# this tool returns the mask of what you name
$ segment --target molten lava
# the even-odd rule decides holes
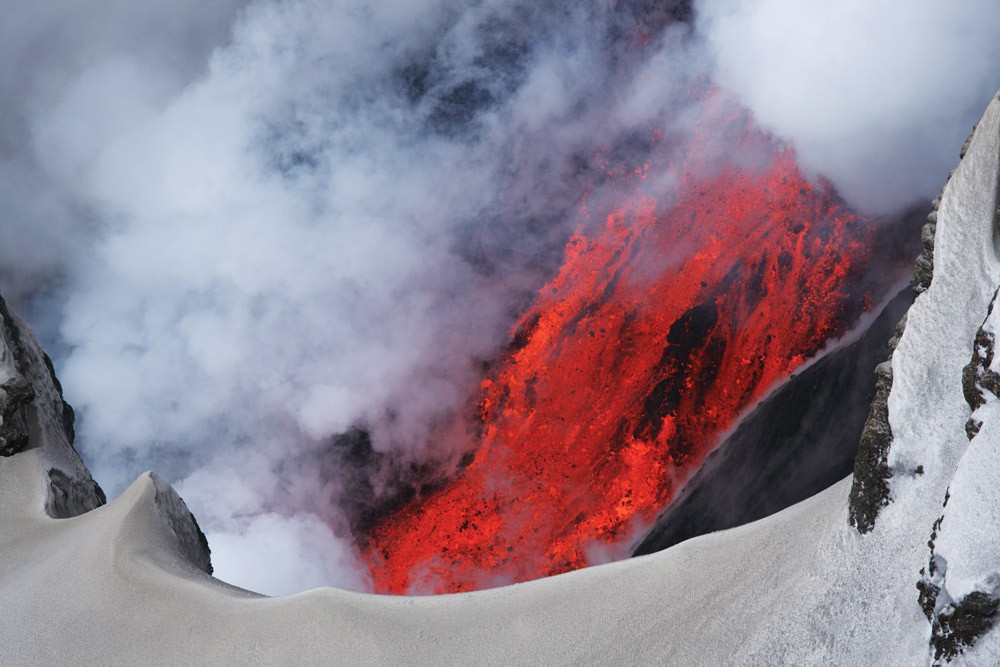
[[[667,202],[636,197],[637,203],[603,216],[596,228],[581,227],[567,244],[563,266],[516,325],[511,346],[481,390],[482,437],[471,462],[450,483],[382,518],[369,533],[365,554],[377,592],[456,592],[537,578],[586,566],[596,552],[623,549],[638,524],[650,524],[742,413],[831,339],[845,332],[871,304],[867,280],[870,227],[843,206],[831,188],[811,183],[798,169],[793,154],[754,129],[744,112],[721,103],[698,126],[684,156],[674,161],[679,183]],[[729,159],[703,157],[722,126],[732,154],[749,153],[764,145],[763,158],[751,166]]]

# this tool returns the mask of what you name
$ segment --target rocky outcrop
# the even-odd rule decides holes
[[[905,330],[907,319],[905,312],[888,343],[888,360],[875,367],[876,380],[875,391],[861,435],[854,466],[852,486],[849,498],[848,522],[863,534],[873,530],[880,509],[889,503],[889,480],[892,474],[887,461],[893,436],[888,413],[888,400],[892,386],[892,357]],[[919,259],[911,285],[918,294],[930,285],[930,274],[921,277],[920,281],[926,280],[926,286],[919,290],[915,284],[922,270]],[[925,225],[921,232],[924,250],[923,258],[930,251],[932,266],[933,234],[929,246],[926,239],[929,226]],[[936,199],[932,206],[937,206],[940,200]]]
[[[977,638],[993,627],[997,610],[1000,605],[1000,597],[996,594],[974,591],[956,603],[948,603],[934,619],[932,642],[936,661],[945,660],[949,661],[963,652],[965,648],[972,646]]]
[[[26,449],[29,443],[26,408],[35,398],[35,393],[29,382],[23,377],[25,353],[18,328],[14,324],[12,318],[4,300],[0,296],[0,321],[2,321],[3,346],[0,346],[0,456],[10,456]]]
[[[0,297],[0,411],[0,454],[9,457],[31,450],[38,450],[40,461],[44,463],[48,489],[46,509],[53,518],[66,518],[79,515],[104,504],[106,500],[103,491],[93,479],[73,447],[75,433],[73,410],[63,398],[62,389],[55,376],[51,360],[45,355],[31,331]]]
[[[970,441],[978,434],[983,422],[975,417],[975,412],[987,403],[987,394],[994,400],[1000,397],[1000,374],[991,368],[993,364],[995,351],[995,335],[987,326],[997,298],[998,290],[991,301],[984,321],[977,331],[973,346],[972,357],[968,365],[963,369],[962,384],[964,397],[973,413],[966,424],[966,434]]]
[[[928,567],[921,570],[922,577],[917,583],[918,601],[931,626],[931,644],[935,663],[949,662],[974,645],[976,640],[995,625],[997,612],[1000,607],[1000,582],[995,582],[990,591],[974,590],[955,601],[948,593],[945,583],[948,566],[947,560],[935,553],[936,540],[945,518],[943,514],[934,524],[928,544],[931,554]],[[947,507],[949,496],[946,492],[943,507]]]
[[[937,207],[940,202],[940,196],[932,202],[932,210],[927,219],[926,223],[921,230],[922,251],[916,260],[913,274],[910,283],[914,291],[919,294],[927,290],[930,286],[933,278],[934,258],[934,236],[936,231],[937,215]]]
[[[31,452],[41,468],[39,477],[47,487],[44,506],[47,515],[57,520],[80,516],[106,504],[105,493],[92,477],[74,448],[74,412],[64,398],[50,359],[44,354],[30,329],[0,297],[0,417],[0,456],[11,458]],[[201,571],[211,574],[210,551],[205,537],[193,516],[180,498],[166,482],[154,475],[151,479],[155,491],[154,504],[183,557]]]
[[[0,385],[0,456],[11,456],[23,450],[28,446],[29,438],[25,407],[35,399],[34,392],[30,385],[20,376],[15,376],[8,379]]]
[[[930,557],[928,566],[919,572],[922,576],[916,585],[920,607],[931,624],[931,644],[935,662],[950,661],[975,644],[977,638],[993,627],[995,614],[1000,604],[1000,591],[973,591],[956,601],[950,596],[944,584],[948,568],[947,560],[935,552],[936,542],[945,518],[943,513],[933,525],[928,543]],[[946,491],[942,509],[947,507],[950,496]]]
[[[197,521],[184,502],[168,483],[154,473],[149,473],[155,491],[154,503],[167,523],[170,531],[174,535],[176,545],[187,561],[194,565],[200,570],[210,575],[213,573],[208,542]]]
[[[860,440],[859,448],[855,463],[853,482],[849,498],[849,522],[863,534],[873,529],[880,509],[889,502],[889,480],[893,474],[888,465],[888,455],[892,440],[892,432],[888,415],[888,399],[892,384],[892,365],[887,360],[876,367],[876,392]]]

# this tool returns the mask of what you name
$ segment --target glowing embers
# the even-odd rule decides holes
[[[787,151],[769,147],[770,156],[752,169],[715,165],[706,179],[706,166],[689,157],[680,168],[681,188],[664,209],[647,200],[607,216],[598,229],[578,231],[568,243],[562,268],[520,320],[511,345],[492,377],[483,383],[481,409],[483,437],[473,460],[451,483],[383,518],[370,533],[365,553],[377,592],[459,592],[564,572],[610,556],[622,556],[636,524],[649,524],[666,505],[681,482],[694,472],[739,414],[833,337],[844,332],[870,304],[864,272],[868,263],[866,227],[827,190],[808,183]],[[741,140],[771,147],[765,136],[739,128]]]

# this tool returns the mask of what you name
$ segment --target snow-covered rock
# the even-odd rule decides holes
[[[78,517],[105,505],[106,498],[74,449],[73,411],[64,400],[50,360],[42,351],[34,334],[0,297],[0,452],[0,529],[0,542],[9,542],[19,532],[29,533],[36,524],[24,519],[33,514],[40,525],[62,525],[58,520]],[[211,567],[207,542],[184,503],[165,481],[150,473],[141,481],[152,489],[151,503],[156,508],[158,519],[171,536],[170,541],[187,562],[210,574]]]
[[[929,561],[919,588],[931,625],[936,658],[949,658],[967,649],[969,657],[991,662],[1000,659],[1000,639],[990,632],[1000,603],[1000,372],[1000,361],[995,354],[996,333],[1000,330],[1000,311],[995,304],[1000,287],[1000,111],[995,101],[965,149],[965,158],[946,187],[937,214],[941,261],[952,262],[934,280],[945,283],[935,301],[943,304],[963,306],[959,314],[960,335],[949,348],[948,370],[948,409],[940,412],[937,444],[937,456],[949,480],[938,517],[931,532]],[[961,383],[962,403],[955,400],[956,383]],[[965,439],[959,437],[957,426],[963,416]],[[960,373],[952,365],[964,360]]]
[[[0,662],[15,664],[543,664],[589,663],[914,665],[952,658],[970,664],[1000,664],[1000,631],[991,627],[1000,591],[1000,409],[989,373],[1000,373],[991,345],[1000,326],[1000,308],[989,309],[1000,284],[997,213],[1000,166],[1000,97],[986,111],[941,197],[925,243],[932,253],[916,283],[921,291],[910,311],[890,362],[882,367],[883,397],[873,410],[874,467],[882,481],[862,525],[849,523],[852,479],[762,521],[689,540],[660,553],[512,586],[468,594],[425,598],[391,598],[323,588],[283,598],[264,598],[211,579],[203,540],[182,501],[155,475],[145,475],[107,506],[71,446],[71,419],[36,342],[21,322],[4,308],[3,346],[0,350],[0,407],[8,455],[0,459],[0,592],[4,621]]]
[[[72,408],[63,400],[61,388],[56,378],[50,361],[25,323],[9,309],[5,301],[0,297],[0,457],[10,457],[17,454],[34,460],[47,490],[45,506],[50,516],[64,518],[78,515],[104,504],[105,498],[102,490],[94,481],[72,446],[74,437]],[[0,501],[0,508],[7,504]]]

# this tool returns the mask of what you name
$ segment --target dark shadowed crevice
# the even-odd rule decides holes
[[[822,491],[851,473],[868,406],[875,391],[874,367],[888,354],[888,342],[896,323],[912,302],[913,294],[907,289],[892,300],[861,339],[830,354],[795,376],[742,422],[735,432],[713,453],[636,549],[634,555],[653,553],[700,534],[726,529],[762,518]]]

